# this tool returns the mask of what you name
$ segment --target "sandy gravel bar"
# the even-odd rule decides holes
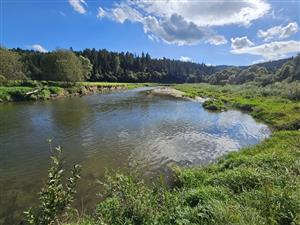
[[[152,90],[152,93],[155,94],[168,95],[173,96],[179,98],[183,98],[202,103],[209,99],[209,98],[198,97],[192,98],[186,97],[184,92],[177,90],[171,87],[160,87]]]

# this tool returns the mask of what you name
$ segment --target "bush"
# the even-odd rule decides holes
[[[7,80],[6,84],[4,85],[7,87],[14,87],[21,86],[23,81],[21,80]]]
[[[20,86],[29,87],[41,87],[42,85],[41,83],[35,80],[23,80],[25,81],[21,81]]]
[[[215,99],[211,100],[207,100],[203,103],[203,107],[208,110],[215,111],[221,111],[226,109],[226,107],[223,101]]]
[[[43,88],[38,94],[38,98],[46,100],[50,98],[51,93],[49,89],[47,88]]]
[[[41,225],[46,225],[58,223],[65,210],[70,209],[70,206],[73,201],[74,197],[73,197],[76,192],[75,188],[78,181],[80,177],[80,166],[75,164],[71,172],[71,176],[66,179],[64,173],[65,171],[63,167],[64,163],[62,157],[62,149],[58,146],[53,152],[50,143],[50,147],[52,154],[51,158],[53,163],[48,171],[48,179],[46,184],[43,188],[39,195],[40,204],[36,207],[32,208],[25,212],[28,224]]]
[[[63,94],[64,93],[64,89],[60,87],[49,87],[49,92],[50,90],[51,94],[59,95],[58,96]]]

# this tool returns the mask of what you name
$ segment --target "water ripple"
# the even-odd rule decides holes
[[[105,168],[125,171],[136,169],[143,173],[145,178],[153,177],[157,173],[168,171],[168,165],[175,163],[185,166],[203,164],[213,161],[218,157],[231,151],[236,151],[242,147],[255,144],[269,136],[270,132],[266,126],[257,122],[248,115],[237,111],[230,111],[219,113],[211,113],[203,109],[200,103],[180,99],[176,99],[164,96],[156,96],[148,94],[143,87],[142,89],[102,94],[77,98],[69,98],[43,102],[10,104],[0,104],[0,185],[7,201],[15,197],[12,193],[30,189],[27,194],[22,192],[25,198],[32,199],[34,194],[31,190],[38,190],[41,184],[41,179],[45,176],[49,162],[50,151],[46,139],[53,138],[53,146],[60,145],[64,146],[64,155],[68,164],[79,163],[83,165],[83,176],[79,190],[80,196],[91,196],[87,192],[94,188],[94,178],[103,178]],[[29,201],[24,201],[17,210],[25,209]],[[5,203],[0,200],[0,210],[6,210]],[[6,213],[11,216],[15,209],[10,208]]]

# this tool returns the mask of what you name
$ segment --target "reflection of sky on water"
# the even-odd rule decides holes
[[[21,174],[34,176],[39,165],[43,165],[49,155],[46,139],[54,138],[54,144],[61,144],[65,149],[65,153],[72,161],[86,163],[86,159],[95,158],[100,160],[105,159],[105,165],[110,167],[109,162],[117,156],[119,161],[126,165],[130,164],[130,160],[139,160],[145,163],[153,164],[155,169],[169,161],[195,163],[202,163],[210,161],[224,153],[245,146],[256,143],[269,135],[269,130],[265,125],[257,123],[249,115],[236,111],[231,111],[219,113],[212,113],[203,109],[200,103],[167,97],[150,95],[144,92],[134,91],[123,92],[44,102],[13,104],[8,107],[1,105],[0,114],[5,116],[5,120],[1,121],[6,130],[0,134],[1,146],[0,168],[7,176],[11,173],[17,176]],[[30,164],[28,170],[22,169]]]
[[[64,149],[64,154],[68,164],[79,163],[83,165],[83,175],[79,191],[79,196],[95,196],[91,191],[97,178],[102,178],[106,168],[111,169],[129,170],[133,168],[139,168],[147,176],[158,171],[163,171],[167,164],[176,162],[182,165],[205,164],[230,151],[234,151],[242,147],[257,143],[268,136],[270,132],[266,126],[258,123],[248,115],[237,111],[231,111],[219,113],[212,113],[204,110],[200,103],[163,96],[157,96],[137,90],[73,98],[68,98],[43,102],[26,102],[14,104],[0,104],[0,124],[1,128],[0,137],[0,188],[0,210],[4,208],[7,202],[11,202],[11,207],[7,210],[7,215],[16,208],[20,209],[31,201],[42,183],[41,179],[45,177],[49,161],[49,149],[46,139],[53,138],[53,146],[62,145]],[[14,193],[22,193],[26,190],[26,203],[13,202],[16,196],[6,194],[12,190],[19,190]]]

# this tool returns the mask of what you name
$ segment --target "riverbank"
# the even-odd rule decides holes
[[[144,86],[144,84],[124,83],[95,82],[78,82],[74,83],[64,82],[42,81],[7,81],[4,85],[0,86],[0,103],[3,102],[28,101],[45,100],[60,98],[93,94],[107,91],[125,89],[129,89]]]
[[[172,87],[162,86],[163,87],[155,88],[152,92],[153,94],[160,95],[167,95],[172,96],[176,98],[183,98],[195,101],[202,103],[203,103],[208,100],[210,100],[210,98],[206,97],[195,96],[193,97],[189,96],[188,94],[184,92],[179,90]]]
[[[273,128],[274,132],[270,138],[253,147],[246,148],[240,151],[228,154],[215,163],[204,167],[186,168],[174,168],[175,173],[172,188],[167,188],[162,183],[150,187],[146,185],[136,177],[131,175],[127,176],[119,174],[107,177],[105,186],[107,191],[103,194],[107,197],[96,206],[93,216],[74,217],[78,221],[70,224],[190,224],[241,224],[245,225],[262,224],[300,224],[300,164],[300,133],[298,125],[299,119],[299,101],[294,101],[279,95],[261,95],[261,90],[251,89],[240,86],[214,86],[202,84],[198,85],[174,85],[179,92],[164,88],[163,93],[168,94],[174,93],[194,98],[195,96],[208,97],[222,101],[227,108],[234,108],[247,111],[257,119],[264,122]]]
[[[230,108],[237,109],[247,112],[256,119],[265,123],[275,130],[296,130],[300,129],[300,100],[293,100],[293,96],[287,96],[283,91],[279,92],[282,87],[286,88],[284,84],[278,84],[277,87],[260,87],[248,85],[230,85],[222,86],[203,84],[180,84],[174,86],[175,89],[185,93],[187,97],[194,98],[203,97],[217,100],[216,103],[225,110]]]

